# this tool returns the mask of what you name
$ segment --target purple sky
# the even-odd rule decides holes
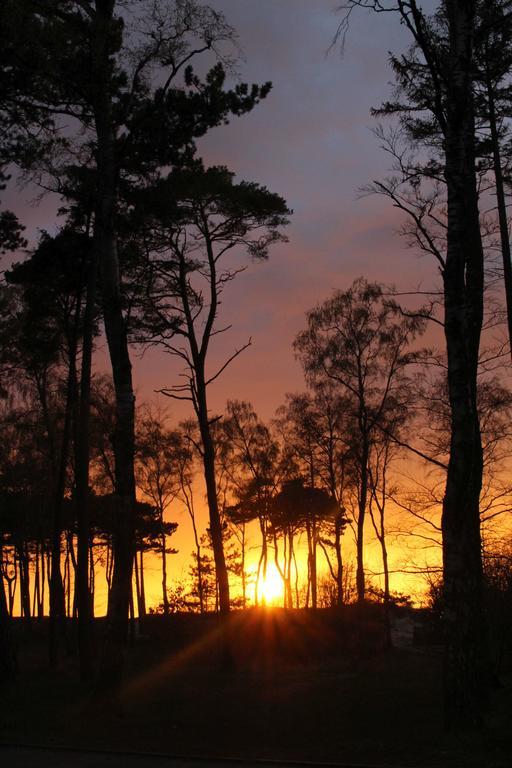
[[[288,230],[289,243],[274,247],[267,263],[253,264],[229,288],[224,297],[221,321],[233,322],[233,330],[219,338],[212,350],[212,368],[252,336],[253,344],[211,388],[210,401],[214,412],[222,409],[227,398],[250,399],[263,418],[270,418],[286,392],[303,389],[302,375],[291,348],[294,336],[305,324],[304,313],[336,289],[345,289],[359,275],[409,288],[422,281],[429,286],[436,273],[433,263],[408,251],[395,233],[400,221],[388,202],[379,198],[358,199],[358,188],[387,172],[389,161],[370,129],[376,125],[368,112],[389,94],[391,76],[387,51],[402,51],[409,41],[395,14],[375,15],[365,11],[353,15],[343,58],[337,48],[326,55],[338,23],[334,0],[210,0],[210,5],[223,12],[237,31],[246,59],[239,64],[240,78],[250,82],[273,81],[271,95],[250,114],[210,133],[199,145],[207,164],[226,164],[242,179],[259,182],[285,197],[294,214]],[[135,380],[141,399],[149,399],[154,389],[175,384],[179,366],[161,353],[152,352],[134,362]],[[13,206],[19,211],[31,238],[38,228],[54,229],[55,202],[48,198],[35,207],[25,206],[32,190],[18,191]],[[171,411],[182,417],[187,411],[174,404]]]

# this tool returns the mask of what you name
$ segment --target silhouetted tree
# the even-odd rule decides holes
[[[399,115],[406,134],[414,141],[426,141],[437,156],[433,163],[433,176],[439,170],[439,178],[446,184],[447,206],[446,251],[436,255],[442,271],[444,295],[444,330],[447,350],[449,395],[451,415],[451,445],[442,515],[444,579],[446,607],[445,708],[446,722],[449,727],[464,727],[481,722],[485,660],[484,618],[482,608],[482,573],[479,499],[482,482],[482,451],[477,403],[477,377],[480,340],[483,318],[484,258],[480,226],[476,169],[475,114],[475,59],[474,50],[478,3],[474,0],[443,0],[434,19],[428,18],[416,1],[383,3],[370,0],[350,0],[349,9],[359,6],[381,10],[395,10],[411,37],[411,49],[407,55],[392,58],[400,99],[385,110]],[[440,36],[439,19],[444,21],[445,34]]]
[[[168,588],[167,577],[167,555],[177,551],[167,547],[166,540],[170,525],[165,522],[165,513],[172,501],[177,498],[181,488],[182,468],[184,454],[189,454],[182,435],[179,431],[166,428],[163,414],[146,409],[138,420],[136,463],[136,475],[138,487],[147,499],[151,501],[158,513],[160,522],[160,552],[162,564],[162,584],[163,610],[166,615],[169,611],[167,592]],[[172,533],[178,525],[173,522],[173,527]]]
[[[505,179],[509,172],[507,168],[509,150],[506,146],[507,138],[510,142],[506,117],[510,117],[512,104],[508,84],[508,77],[512,67],[512,20],[506,0],[478,1],[476,9],[475,52],[475,110],[478,121],[488,125],[489,135],[489,151],[494,180],[500,237],[508,328],[509,350],[512,358],[512,265],[506,200]],[[481,154],[486,150],[486,141],[484,137],[476,150]]]
[[[226,413],[221,423],[222,443],[218,460],[229,480],[229,490],[233,503],[226,508],[226,515],[229,521],[243,531],[248,523],[257,519],[261,536],[261,547],[256,577],[255,592],[255,600],[258,605],[260,580],[266,578],[268,559],[268,550],[270,501],[277,488],[277,478],[279,470],[279,447],[268,428],[259,418],[251,404],[245,401],[229,400],[226,406]],[[245,547],[242,545],[242,556],[245,562]],[[243,586],[245,598],[245,572]]]
[[[37,248],[26,261],[15,265],[6,275],[7,281],[20,287],[20,363],[34,379],[40,398],[43,415],[46,425],[50,454],[51,479],[54,511],[52,550],[52,566],[50,586],[50,662],[54,667],[58,662],[58,632],[65,634],[65,614],[64,593],[61,569],[61,543],[63,524],[63,503],[68,484],[67,479],[70,461],[72,434],[78,400],[77,364],[83,327],[83,308],[90,264],[91,243],[86,234],[66,229],[53,238],[44,233]],[[60,434],[51,417],[49,395],[46,384],[48,365],[63,366],[66,371],[66,388],[62,429]]]
[[[308,529],[308,541],[310,582],[312,574],[316,574],[317,544],[322,548],[332,577],[336,584],[338,605],[343,602],[343,560],[341,544],[342,535],[347,523],[345,508],[354,486],[353,434],[350,401],[343,397],[331,381],[319,381],[315,383],[312,394],[287,395],[287,403],[277,410],[276,425],[283,441],[281,464],[287,469],[282,472],[284,478],[294,474],[303,478],[308,485],[326,490],[340,504],[336,516],[315,522],[315,534],[312,538]],[[329,555],[328,546],[334,549],[336,564],[335,568]],[[314,590],[310,584],[315,602]]]
[[[207,397],[208,386],[216,380],[230,363],[247,345],[236,351],[213,373],[207,372],[207,355],[213,336],[219,333],[218,320],[220,298],[227,284],[233,281],[240,269],[226,264],[226,255],[236,248],[242,248],[253,258],[266,259],[270,244],[283,239],[278,228],[286,223],[289,212],[283,199],[256,184],[243,182],[235,184],[231,173],[223,167],[204,170],[176,171],[155,187],[150,196],[145,196],[145,227],[148,246],[148,298],[144,320],[146,336],[170,354],[179,358],[186,366],[186,383],[162,389],[162,393],[170,397],[190,401],[193,405],[199,427],[210,520],[210,527],[219,587],[219,605],[222,612],[229,611],[229,583],[222,543],[222,534],[217,492],[214,448]]]
[[[300,527],[304,527],[308,534],[308,570],[311,583],[312,607],[317,609],[317,582],[316,563],[314,559],[314,546],[316,546],[317,529],[322,519],[335,516],[339,511],[339,506],[335,498],[331,497],[326,491],[319,488],[305,486],[301,478],[286,480],[281,489],[273,498],[271,502],[271,513],[272,527],[274,531],[281,529],[285,531],[289,541],[288,566],[281,569],[276,555],[276,564],[286,588],[285,592],[290,606],[292,593],[290,575],[291,558],[293,557],[293,533]]]
[[[358,494],[356,528],[358,601],[363,601],[365,592],[364,560],[364,526],[369,497],[369,459],[372,446],[387,426],[390,412],[394,413],[404,393],[403,385],[406,368],[418,361],[418,355],[410,350],[410,344],[423,328],[423,319],[403,317],[396,306],[384,300],[381,286],[357,279],[349,290],[337,293],[323,304],[308,313],[308,329],[297,336],[295,347],[308,377],[313,381],[326,378],[336,382],[350,399],[354,453],[357,458]]]
[[[11,632],[12,601],[8,606],[5,590],[5,581],[7,577],[3,545],[6,532],[3,520],[0,524],[0,673],[5,680],[13,679],[17,671],[17,658]],[[14,336],[12,332],[13,302],[10,293],[12,292],[0,285],[0,398],[5,397],[9,371],[11,367],[13,349],[12,344]]]
[[[140,620],[145,617],[146,611],[144,564],[143,556],[145,552],[151,552],[158,553],[163,561],[167,554],[174,554],[178,551],[167,546],[167,539],[174,534],[178,527],[176,522],[165,522],[160,508],[147,503],[138,502],[136,509],[136,552],[134,565],[138,614]],[[169,612],[164,600],[165,613]]]
[[[190,599],[188,603],[193,610],[198,610],[202,613],[218,610],[218,593],[215,570],[215,563],[213,557],[208,553],[209,546],[211,552],[211,543],[206,533],[199,538],[198,545],[195,550],[191,553],[192,563],[189,569],[189,573],[191,580],[191,586],[189,590]]]

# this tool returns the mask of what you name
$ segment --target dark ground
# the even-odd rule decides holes
[[[226,631],[215,616],[178,615],[169,617],[150,616],[128,654],[126,683],[116,701],[100,702],[91,697],[91,687],[79,684],[76,657],[65,658],[58,672],[51,673],[46,663],[46,626],[35,621],[30,630],[16,625],[21,671],[17,683],[1,691],[0,743],[55,745],[111,750],[153,752],[182,756],[235,757],[248,762],[253,759],[279,759],[402,766],[508,768],[512,763],[512,674],[503,667],[500,688],[494,692],[483,734],[469,733],[456,739],[443,736],[441,704],[441,647],[433,644],[408,645],[407,616],[398,617],[396,639],[400,647],[384,651],[378,615],[370,611],[358,631],[352,613],[272,610],[234,613]],[[227,634],[232,654],[227,669],[222,639]]]

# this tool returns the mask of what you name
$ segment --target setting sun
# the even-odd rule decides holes
[[[271,564],[267,568],[265,577],[261,574],[258,585],[258,593],[261,601],[267,605],[274,605],[283,600],[284,586],[283,581],[275,565]]]

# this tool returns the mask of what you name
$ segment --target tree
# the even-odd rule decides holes
[[[475,63],[477,70],[475,77],[475,112],[479,118],[488,124],[491,161],[494,178],[501,246],[510,354],[512,358],[512,268],[510,242],[508,223],[504,174],[503,149],[507,133],[503,117],[510,114],[510,97],[507,79],[512,67],[512,19],[507,10],[508,3],[504,0],[493,0],[489,2],[477,2],[475,41]]]
[[[211,540],[206,532],[200,537],[196,550],[191,553],[192,557],[192,564],[190,567],[189,572],[192,582],[192,586],[189,592],[190,596],[193,600],[192,607],[199,608],[200,613],[218,610],[218,592],[217,583],[215,575],[215,565],[213,557],[208,552],[209,548],[211,552]]]
[[[21,398],[17,392],[9,392],[9,401],[2,403],[2,447],[0,453],[0,481],[2,500],[0,511],[2,538],[2,568],[9,592],[9,611],[11,615],[16,591],[19,586],[19,602],[22,616],[28,624],[32,615],[42,616],[46,569],[50,580],[50,558],[55,500],[52,486],[47,482],[51,474],[51,458],[49,454],[47,428],[48,418],[43,415],[41,403],[34,387],[27,387]],[[49,414],[51,424],[57,424],[62,417],[61,402],[55,395],[55,378],[51,378],[51,388],[53,392]],[[63,528],[69,524],[69,503],[63,505]],[[33,599],[31,608],[30,592],[32,573]],[[47,558],[47,569],[44,562]]]
[[[14,678],[17,672],[17,657],[11,634],[11,614],[8,608],[4,586],[5,570],[3,554],[3,546],[4,526],[0,523],[0,672],[5,681]],[[6,388],[13,362],[14,348],[13,319],[15,303],[11,291],[0,285],[0,400],[7,394]]]
[[[386,640],[387,647],[391,647],[391,628],[389,611],[391,603],[389,563],[388,558],[388,550],[386,536],[386,507],[389,494],[393,492],[389,487],[389,466],[396,451],[396,446],[388,435],[383,435],[382,439],[374,445],[369,464],[369,480],[370,488],[369,513],[374,530],[381,549],[384,581],[383,594]],[[392,434],[397,433],[396,424]]]
[[[267,427],[260,419],[250,403],[245,401],[229,400],[226,406],[226,414],[222,420],[217,440],[218,452],[218,463],[222,468],[228,479],[228,487],[233,503],[225,508],[226,515],[229,521],[241,532],[243,589],[244,601],[246,596],[245,567],[245,525],[254,520],[258,521],[261,537],[261,546],[256,577],[255,592],[255,601],[258,605],[261,579],[265,580],[267,573],[270,502],[277,486],[277,477],[279,470],[279,447]]]
[[[275,542],[276,552],[276,565],[285,585],[285,599],[291,608],[292,603],[291,574],[291,563],[294,556],[293,543],[293,534],[301,527],[306,529],[308,536],[308,569],[312,595],[312,607],[317,609],[317,596],[316,549],[317,529],[321,520],[330,517],[334,518],[339,513],[339,506],[335,498],[331,497],[325,490],[305,485],[301,478],[284,481],[281,489],[274,497],[271,502],[271,517],[274,536],[278,530],[282,530],[286,535],[285,542],[289,540],[288,555],[288,564],[285,559],[284,568],[280,568],[277,556],[277,542]]]
[[[353,439],[349,399],[341,395],[332,381],[311,381],[312,393],[305,394],[287,395],[286,404],[278,409],[276,422],[283,444],[282,451],[283,479],[298,474],[309,486],[323,488],[339,503],[337,515],[318,521],[318,530],[315,523],[315,536],[311,537],[312,531],[307,528],[309,557],[308,566],[310,581],[308,593],[312,592],[313,606],[316,602],[316,582],[317,544],[322,548],[332,577],[336,584],[336,600],[338,605],[343,604],[343,560],[341,542],[343,533],[348,521],[345,510],[354,487],[354,460],[352,448]],[[336,566],[331,562],[328,547],[334,549]]]
[[[68,484],[68,474],[71,455],[71,444],[78,400],[77,366],[83,327],[84,296],[91,266],[91,243],[88,235],[64,228],[55,238],[44,233],[37,248],[28,259],[15,265],[6,274],[7,282],[20,287],[19,346],[20,365],[35,382],[46,426],[49,448],[54,515],[52,549],[52,568],[50,584],[50,662],[53,667],[58,663],[59,653],[58,634],[65,635],[65,616],[64,593],[61,569],[61,541],[63,525],[63,503]],[[63,364],[66,369],[66,389],[62,430],[59,438],[58,427],[52,423],[50,397],[47,385],[47,375],[51,365],[57,368]]]
[[[144,502],[138,502],[136,510],[136,553],[134,563],[137,603],[140,623],[146,614],[145,584],[144,571],[144,563],[143,556],[145,551],[159,552],[163,565],[163,577],[166,589],[164,604],[165,613],[169,613],[169,606],[167,600],[167,572],[165,566],[166,554],[176,554],[177,550],[167,547],[167,539],[174,534],[179,525],[174,522],[165,522],[160,508]]]
[[[207,355],[213,337],[223,330],[218,327],[220,298],[227,284],[233,281],[240,269],[224,264],[228,253],[237,248],[244,248],[252,258],[265,259],[271,244],[284,239],[278,228],[286,223],[289,210],[281,197],[254,183],[234,183],[233,174],[221,166],[203,170],[199,167],[192,171],[175,171],[143,197],[145,239],[148,244],[147,260],[147,299],[143,321],[146,340],[162,346],[166,352],[180,359],[185,365],[186,383],[165,388],[160,391],[169,397],[191,401],[199,426],[210,521],[210,528],[219,592],[219,605],[222,612],[229,611],[229,583],[222,543],[222,531],[216,483],[215,456],[207,394],[208,388],[242,350],[237,350],[213,373],[207,372]]]
[[[336,383],[350,399],[350,415],[358,475],[358,496],[356,517],[357,581],[358,602],[363,602],[365,594],[364,555],[364,525],[369,499],[369,460],[372,447],[388,427],[389,417],[403,400],[406,368],[416,363],[420,354],[409,350],[409,345],[423,329],[423,319],[403,317],[395,304],[385,301],[381,285],[368,283],[360,278],[345,292],[339,291],[324,303],[308,313],[308,328],[296,337],[295,348],[308,378],[313,382],[327,378]]]
[[[10,177],[7,168],[21,148],[25,150],[34,143],[34,135],[30,132],[39,116],[35,110],[18,105],[14,110],[11,103],[23,89],[23,84],[12,71],[11,66],[12,59],[16,52],[17,46],[16,31],[19,27],[18,13],[10,2],[9,7],[3,6],[0,10],[0,25],[3,31],[4,42],[0,56],[0,70],[2,74],[0,86],[0,192],[3,192]],[[26,241],[22,235],[24,228],[12,211],[0,211],[0,255],[26,246]]]
[[[400,534],[403,546],[415,540],[420,542],[425,555],[424,565],[412,564],[412,573],[421,569],[436,574],[442,548],[441,512],[449,458],[451,417],[444,358],[439,356],[440,367],[429,365],[426,369],[422,367],[415,378],[415,388],[411,423],[408,430],[402,430],[403,445],[407,445],[407,434],[414,433],[414,446],[421,449],[423,461],[417,461],[407,473],[408,487],[399,490],[388,484],[388,492],[393,503],[408,513],[407,525]],[[510,508],[511,485],[509,477],[510,443],[511,394],[505,380],[501,381],[495,372],[491,375],[480,375],[478,391],[478,407],[481,429],[483,457],[483,480],[480,498],[480,515],[483,541],[488,547],[498,533]]]
[[[163,610],[165,614],[169,613],[167,574],[167,555],[177,551],[167,548],[166,537],[169,531],[169,523],[165,523],[165,514],[172,501],[177,498],[181,487],[181,472],[184,456],[188,451],[180,432],[166,428],[163,415],[148,409],[139,417],[137,436],[136,476],[139,489],[155,508],[159,516],[160,526],[160,550],[162,565],[162,584]]]
[[[480,227],[476,165],[474,79],[475,65],[474,46],[478,3],[474,0],[443,0],[436,16],[445,20],[444,35],[440,35],[436,17],[429,19],[414,0],[385,3],[371,0],[350,0],[349,10],[357,6],[369,7],[377,11],[395,11],[410,34],[412,45],[408,55],[392,58],[401,101],[388,105],[387,111],[398,115],[406,135],[416,142],[425,142],[437,157],[433,162],[431,176],[439,168],[441,181],[446,185],[447,207],[446,252],[438,255],[443,280],[444,324],[448,366],[448,385],[451,415],[451,443],[442,517],[446,644],[445,667],[445,715],[447,726],[457,728],[481,723],[485,661],[484,618],[482,607],[482,570],[479,502],[482,480],[482,451],[477,403],[477,380],[479,349],[483,318],[484,258]]]

